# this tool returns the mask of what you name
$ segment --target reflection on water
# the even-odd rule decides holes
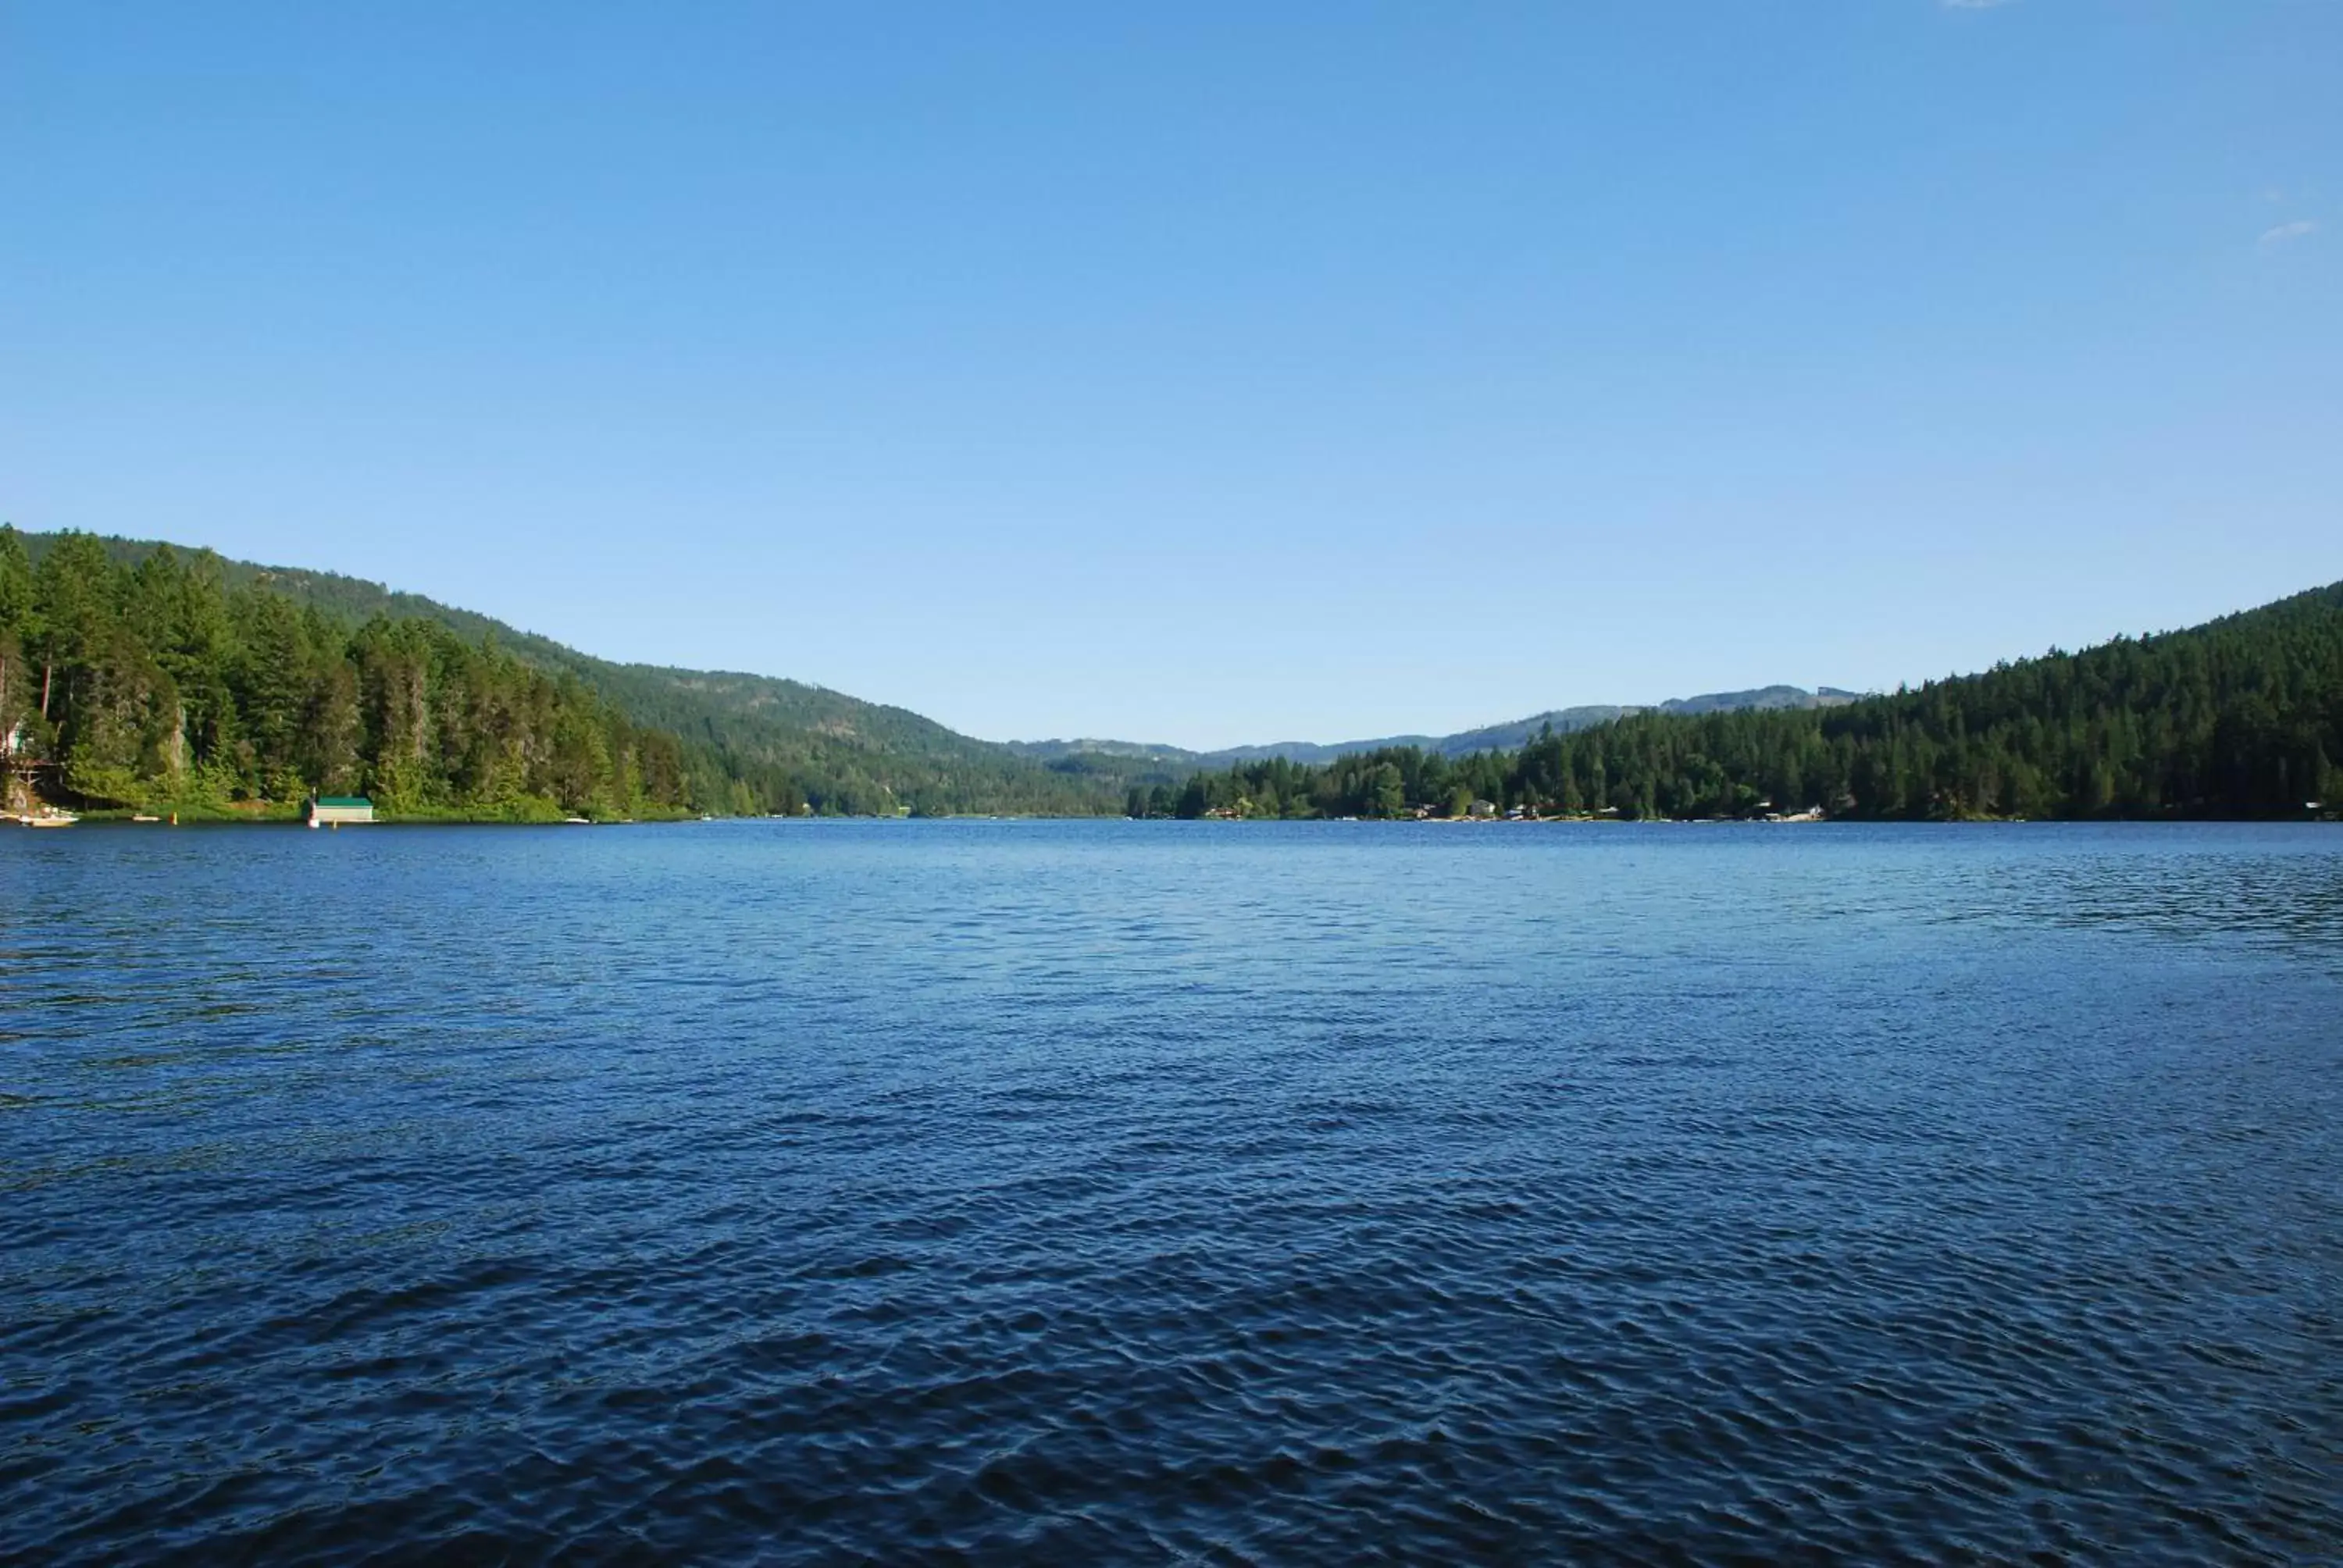
[[[2311,827],[1828,829],[741,823],[620,830],[84,831],[0,842],[0,1553],[46,1562],[412,1559],[1545,1560],[2313,1560],[2342,1540],[2343,1196],[2334,1150],[2343,1091],[2343,833]]]

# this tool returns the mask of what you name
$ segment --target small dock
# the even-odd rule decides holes
[[[375,821],[374,809],[370,799],[363,797],[339,797],[317,796],[311,798],[307,807],[307,823],[309,828],[331,827],[336,828],[345,824],[368,824]]]

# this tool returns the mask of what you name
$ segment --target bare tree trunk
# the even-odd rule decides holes
[[[45,722],[48,720],[53,665],[45,659],[41,711],[41,716]]]

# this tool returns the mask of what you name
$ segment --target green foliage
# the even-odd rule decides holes
[[[1559,733],[1550,725],[1517,749],[1457,756],[1397,744],[1312,764],[1250,757],[1220,772],[1094,749],[1038,759],[960,735],[918,715],[784,679],[609,663],[473,614],[347,578],[228,562],[208,552],[76,534],[22,536],[0,526],[0,735],[16,729],[84,800],[237,812],[307,791],[369,793],[390,813],[538,819],[567,815],[1012,813],[1251,818],[1460,816],[1477,799],[1537,814],[1684,819],[1801,811],[1867,819],[2272,817],[2343,804],[2343,584],[2181,632],[2051,655],[1841,707],[1639,713]]]
[[[13,528],[0,529],[0,722],[24,726],[30,749],[55,760],[58,784],[88,805],[166,808],[210,816],[256,802],[292,802],[312,791],[370,793],[387,814],[534,819],[681,811],[688,785],[675,737],[639,729],[577,679],[558,678],[429,619],[375,617],[355,627],[253,580],[235,584],[217,558],[160,547],[126,559],[85,534],[56,535],[35,560]]]
[[[1116,812],[1135,773],[1119,759],[1103,768],[1052,767],[954,732],[917,714],[782,678],[610,663],[474,613],[336,574],[256,566],[156,543],[73,534],[14,536],[0,545],[0,613],[10,606],[12,547],[26,583],[55,556],[86,577],[104,566],[126,581],[116,609],[174,681],[191,755],[299,756],[298,777],[327,790],[369,789],[407,815],[450,799],[476,815],[529,811],[520,796],[567,803],[585,793],[626,814],[1094,814]],[[484,659],[544,678],[563,699],[604,716],[563,726],[529,704],[487,699],[492,717],[531,724],[529,747],[498,749],[466,732],[456,754],[433,749],[447,739],[432,692],[419,712],[400,672],[453,669],[462,661],[417,651],[426,635]],[[0,668],[0,710],[18,673]],[[265,772],[242,787],[273,789]],[[1,613],[0,628],[25,618]]]
[[[1316,768],[1274,759],[1192,777],[1174,799],[1157,790],[1134,815],[1248,816],[1266,799],[1322,817],[1460,816],[1476,798],[1541,815],[1606,814],[1626,819],[1730,818],[1808,810],[1861,819],[2277,817],[2303,815],[2312,800],[2333,811],[2343,796],[2343,583],[2189,630],[2107,644],[2080,654],[2058,653],[1841,707],[1634,715],[1566,734],[1544,733],[1518,750],[1449,758],[1408,746],[1345,756]]]

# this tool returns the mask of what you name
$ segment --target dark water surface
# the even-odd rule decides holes
[[[1121,823],[727,823],[619,829],[73,830],[0,840],[0,1554],[27,1561],[1725,1561],[1858,1560],[2335,1561],[2343,1528],[2343,829],[2304,828],[1266,827]]]

